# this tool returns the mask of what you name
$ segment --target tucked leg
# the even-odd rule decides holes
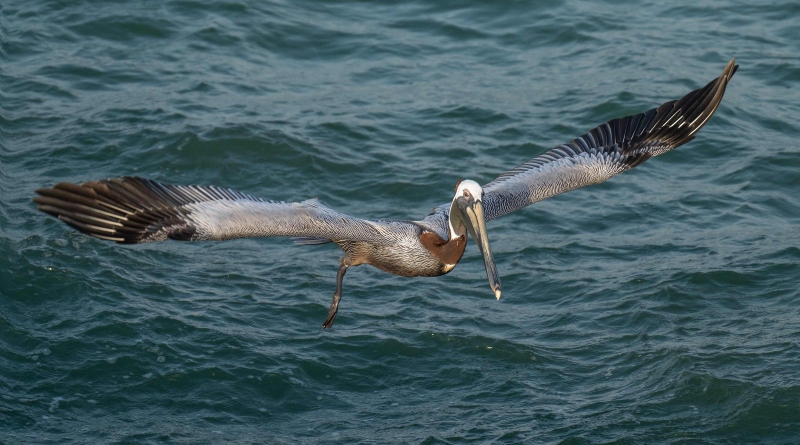
[[[342,281],[348,266],[343,258],[340,262],[340,266],[337,275],[336,289],[329,310],[327,317],[322,326],[325,329],[330,328],[334,322],[337,314],[339,302],[342,295]]]

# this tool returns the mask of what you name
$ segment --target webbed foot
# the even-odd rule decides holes
[[[325,329],[331,328],[337,315],[339,302],[341,298],[341,294],[339,293],[334,294],[332,303],[331,303],[327,317],[322,326],[324,330]]]
[[[336,291],[334,293],[327,317],[322,326],[325,329],[331,328],[337,315],[339,303],[342,295],[342,282],[346,271],[349,266],[347,266],[344,257],[340,262],[340,266],[337,275]]]

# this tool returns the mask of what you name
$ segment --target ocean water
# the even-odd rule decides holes
[[[1,1],[0,6],[0,444],[162,443],[294,443],[800,444],[800,53],[800,3],[709,0],[691,2],[497,1],[324,2],[320,1]],[[332,330],[321,330],[333,290],[340,251],[334,246],[297,246],[281,238],[120,246],[81,235],[34,208],[35,188],[133,174],[175,184],[216,184],[266,198],[292,201],[317,197],[330,207],[358,217],[418,219],[450,197],[460,177],[485,183],[510,168],[611,118],[647,110],[710,82],[733,56],[741,66],[715,116],[692,142],[607,182],[556,197],[489,223],[488,230],[503,286],[503,298],[495,302],[474,243],[453,272],[438,278],[401,278],[362,265],[347,273],[339,316]]]

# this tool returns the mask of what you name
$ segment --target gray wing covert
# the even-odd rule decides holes
[[[320,240],[369,240],[380,236],[383,228],[379,223],[351,217],[327,208],[315,199],[298,202],[269,201],[229,189],[212,186],[181,186],[169,185],[138,177],[123,177],[80,184],[61,183],[51,188],[36,190],[40,196],[34,199],[39,209],[56,217],[78,230],[98,238],[124,243],[143,243],[170,239],[187,241],[216,240],[249,237],[282,236],[302,237]]]
[[[732,59],[724,69],[722,75],[702,88],[691,92],[679,100],[671,101],[646,112],[612,120],[571,141],[530,160],[507,172],[484,186],[484,208],[486,220],[491,220],[557,194],[605,181],[611,177],[641,164],[651,157],[661,154],[692,140],[696,132],[704,125],[720,104],[727,84],[738,67]]]

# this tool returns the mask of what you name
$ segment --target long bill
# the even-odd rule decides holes
[[[464,221],[468,231],[478,246],[481,253],[484,259],[485,267],[489,284],[498,300],[501,295],[501,286],[499,277],[493,257],[490,248],[485,225],[485,219],[481,200],[475,200],[467,203],[463,200],[459,200],[459,207],[465,216]]]

